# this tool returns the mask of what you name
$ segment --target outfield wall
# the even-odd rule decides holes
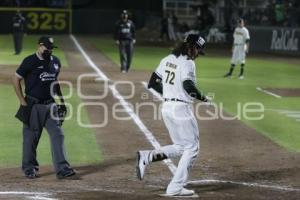
[[[98,10],[94,9],[90,10],[86,9],[77,9],[73,10],[69,9],[62,9],[40,8],[20,8],[21,13],[26,19],[26,32],[29,34],[64,34],[73,33],[86,34],[90,34],[113,33],[115,26],[116,21],[120,18],[121,10]],[[0,34],[7,34],[12,33],[12,19],[18,9],[16,8],[0,8],[0,20],[1,24],[0,29]],[[135,10],[132,16],[137,28],[144,26],[146,15],[145,11],[139,10]]]
[[[300,55],[300,45],[299,47],[300,39],[300,29],[293,28],[279,27],[249,27],[250,35],[251,39],[250,46],[251,51],[256,52],[263,52],[274,53],[294,55]]]
[[[5,34],[12,33],[12,20],[17,10],[20,10],[23,16],[26,20],[26,32],[30,34],[63,34],[71,32],[72,28],[72,10],[70,9],[34,8],[0,8],[0,21],[1,25],[0,28],[0,32]]]
[[[116,22],[119,18],[120,14],[120,10],[93,10],[77,9],[73,10],[69,9],[58,9],[36,8],[20,8],[27,21],[26,28],[27,26],[27,33],[32,34],[66,34],[70,33],[89,34],[98,34],[109,33],[113,34],[114,27]],[[299,38],[300,40],[300,29],[281,27],[256,27],[250,26],[249,29],[251,37],[251,43],[250,48],[251,52],[262,52],[295,55],[300,55]],[[0,33],[12,33],[12,18],[17,9],[18,8],[0,8],[0,20],[1,24],[0,29]],[[146,12],[139,10],[135,10],[132,17],[136,23],[137,28],[144,27],[146,20],[149,17]]]

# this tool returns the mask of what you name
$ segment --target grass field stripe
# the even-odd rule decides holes
[[[113,94],[116,99],[118,99],[126,111],[140,129],[144,134],[149,142],[155,149],[159,149],[160,145],[149,129],[146,127],[142,121],[135,113],[129,105],[125,100],[120,94],[113,84],[109,86],[109,87]],[[77,40],[73,35],[70,35],[70,37],[84,57],[89,64],[96,72],[101,78],[108,81],[109,79],[91,59],[86,53],[81,46]],[[171,160],[167,159],[168,160],[164,160],[164,162],[168,167],[173,174],[175,173],[176,169],[176,167]]]
[[[260,91],[269,95],[273,96],[277,98],[282,98],[282,96],[276,94],[269,91],[263,89],[259,87],[255,88],[259,91]]]
[[[264,109],[267,110],[277,112],[286,116],[290,118],[292,118],[296,120],[296,121],[300,121],[300,111],[292,111],[288,110],[274,109]]]
[[[285,114],[289,117],[296,118],[300,118],[300,114]]]
[[[71,34],[70,37],[78,49],[84,57],[88,63],[97,73],[102,79],[108,81],[109,79],[99,68],[91,59],[86,53],[81,46],[75,37]]]
[[[250,187],[255,187],[267,189],[284,191],[293,192],[300,192],[300,190],[299,188],[295,188],[283,186],[277,185],[271,185],[255,183],[251,183],[234,181],[216,180],[212,179],[212,180],[207,179],[209,180],[203,180],[189,181],[188,184],[193,185],[211,184],[221,183],[226,184],[240,185]]]
[[[280,112],[282,114],[300,114],[300,111],[295,111],[297,110],[292,111],[294,110],[290,110],[276,109],[270,109],[266,108],[265,110],[273,111],[278,112]]]

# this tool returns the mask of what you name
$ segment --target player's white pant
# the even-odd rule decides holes
[[[235,64],[235,65],[239,63],[241,64],[245,64],[245,59],[246,55],[245,50],[245,45],[234,45],[233,51],[232,54],[231,64]]]
[[[176,40],[176,36],[173,25],[169,25],[168,28],[168,35],[170,40],[175,41]]]
[[[177,157],[181,156],[176,172],[173,178],[169,184],[167,189],[167,193],[172,193],[177,192],[181,190],[188,179],[189,172],[196,158],[199,151],[199,132],[197,122],[195,117],[193,113],[191,104],[180,102],[164,102],[162,109],[162,113],[163,119],[167,128],[169,132],[170,137],[174,145],[163,146],[161,150],[166,155],[170,158]]]

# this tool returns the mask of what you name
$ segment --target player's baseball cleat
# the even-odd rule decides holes
[[[232,75],[228,73],[224,75],[224,78],[231,78],[232,76]]]
[[[160,196],[171,197],[194,197],[192,196],[196,195],[194,191],[192,190],[190,190],[183,188],[181,191],[173,193],[167,193]]]
[[[238,79],[244,79],[244,76],[239,76]]]
[[[143,179],[146,167],[149,163],[149,157],[148,159],[150,152],[151,151],[139,151],[137,152],[136,163],[136,173],[139,180],[142,180]]]

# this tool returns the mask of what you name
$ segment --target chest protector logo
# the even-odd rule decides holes
[[[58,64],[55,63],[54,66],[54,68],[57,72],[59,68]]]
[[[56,79],[56,74],[54,73],[42,72],[44,73],[41,73],[39,77],[41,80],[41,81],[45,82],[43,81],[55,81]]]

